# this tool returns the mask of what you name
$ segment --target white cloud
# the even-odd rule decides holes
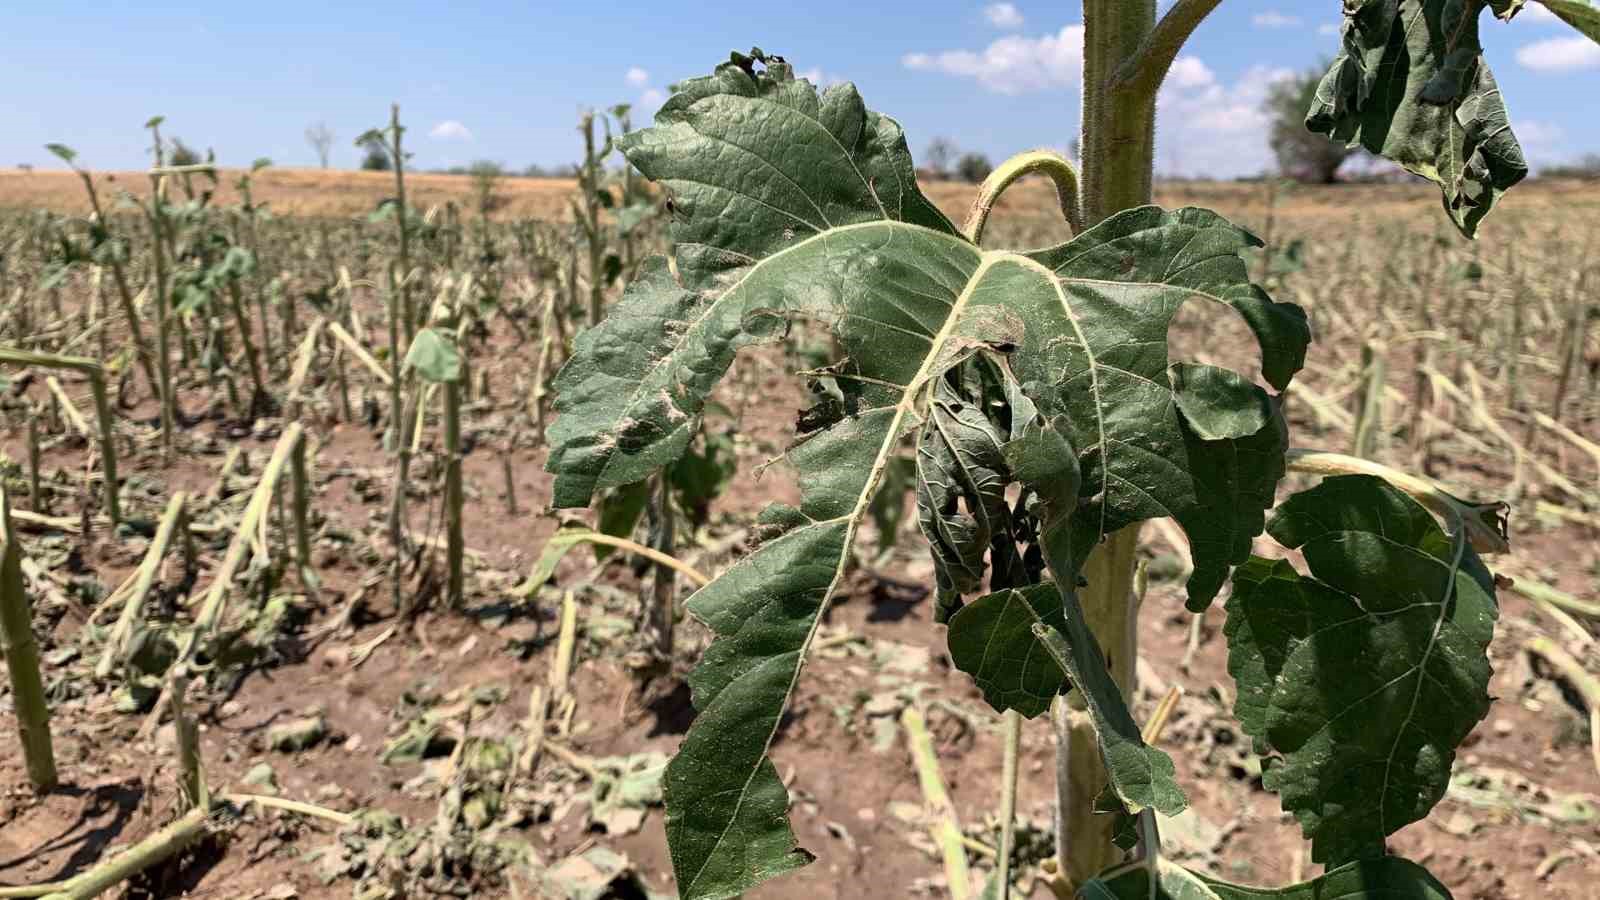
[[[1318,26],[1318,34],[1324,36],[1338,36],[1341,32],[1341,26],[1333,23],[1326,23]]]
[[[825,72],[817,66],[797,73],[797,77],[807,80],[818,88],[824,88],[841,83],[846,79],[834,74]]]
[[[1526,145],[1550,145],[1557,144],[1565,138],[1565,129],[1559,125],[1538,120],[1519,121],[1514,124],[1516,134],[1520,142]]]
[[[1300,26],[1303,22],[1299,17],[1287,15],[1276,10],[1270,10],[1253,16],[1252,23],[1259,28],[1287,28]]]
[[[1255,65],[1245,71],[1231,84],[1225,83],[1198,57],[1182,56],[1176,60],[1158,98],[1158,141],[1159,167],[1170,174],[1228,176],[1257,173],[1272,166],[1272,157],[1266,140],[1271,120],[1261,107],[1272,84],[1293,74],[1292,70]]]
[[[1557,38],[1540,41],[1518,48],[1515,59],[1524,67],[1540,72],[1557,72],[1600,67],[1600,46],[1582,35],[1568,38]]]
[[[648,71],[640,67],[635,66],[628,69],[625,75],[625,79],[628,84],[634,86],[642,86],[648,84],[650,79]]]
[[[456,120],[445,120],[434,126],[428,133],[431,138],[439,140],[473,141],[473,134],[464,124]]]
[[[1199,58],[1191,56],[1180,56],[1174,60],[1170,68],[1164,85],[1181,89],[1203,87],[1212,84],[1215,80],[1215,73]]]
[[[984,15],[989,24],[995,27],[1005,29],[1013,29],[1021,27],[1024,22],[1024,17],[1014,4],[1007,2],[988,4],[984,9]]]
[[[643,109],[648,109],[653,110],[659,107],[665,101],[666,97],[665,93],[659,89],[653,88],[649,88],[642,93],[638,100],[637,106]]]
[[[1073,85],[1079,82],[1082,67],[1083,25],[1067,25],[1056,34],[1039,37],[1007,36],[994,41],[981,51],[958,50],[935,53],[909,53],[902,57],[902,65],[911,70],[932,71],[973,78],[990,91],[1012,95]]]

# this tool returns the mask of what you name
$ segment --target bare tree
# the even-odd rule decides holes
[[[1310,131],[1305,124],[1305,110],[1311,107],[1327,65],[1323,64],[1276,82],[1270,86],[1262,108],[1270,121],[1269,144],[1277,158],[1281,174],[1304,183],[1332,184],[1337,181],[1339,169],[1356,151],[1321,134]]]
[[[334,132],[323,122],[319,121],[307,127],[305,134],[306,139],[316,152],[320,161],[321,168],[328,169],[331,149],[335,139]]]
[[[929,145],[925,154],[924,161],[928,169],[937,174],[941,178],[948,177],[951,166],[956,160],[958,153],[956,146],[950,139],[943,137],[935,137]]]

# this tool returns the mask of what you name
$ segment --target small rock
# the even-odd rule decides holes
[[[1502,736],[1506,736],[1512,734],[1515,730],[1515,726],[1508,720],[1502,718],[1494,720],[1493,727],[1496,734]]]
[[[269,729],[266,734],[267,746],[271,749],[286,752],[302,751],[314,746],[327,736],[328,728],[325,717],[319,713],[276,725]]]
[[[261,793],[276,796],[278,792],[278,785],[275,772],[271,765],[265,762],[261,762],[251,768],[240,780],[241,784],[255,788]]]

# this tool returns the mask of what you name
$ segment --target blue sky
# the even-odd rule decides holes
[[[6,84],[10,123],[0,130],[0,165],[58,165],[41,147],[51,140],[74,146],[91,168],[131,168],[146,164],[144,121],[154,113],[167,116],[167,131],[198,147],[214,147],[221,163],[243,165],[262,155],[284,166],[316,164],[303,130],[323,120],[336,132],[335,165],[355,165],[354,136],[386,120],[390,101],[399,101],[417,167],[431,168],[490,158],[513,166],[570,164],[582,150],[574,127],[580,109],[631,101],[646,119],[671,81],[709,71],[730,49],[761,45],[822,82],[854,80],[871,106],[901,120],[917,153],[936,135],[997,158],[1035,146],[1066,147],[1076,130],[1081,6],[1074,2],[934,2],[676,3],[611,0],[601,3],[312,3],[296,0],[262,4],[150,2],[99,10],[85,4],[20,4],[6,12],[0,40],[0,84]],[[1307,67],[1336,48],[1340,0],[1226,0],[1193,38],[1163,94],[1159,166],[1168,173],[1230,175],[1259,171],[1269,160],[1258,103],[1268,81],[1283,71]],[[1600,149],[1600,51],[1533,4],[1514,24],[1482,21],[1490,62],[1512,108],[1513,123],[1536,166]]]

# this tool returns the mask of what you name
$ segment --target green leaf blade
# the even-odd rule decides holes
[[[666,772],[667,831],[679,890],[685,899],[735,897],[765,880],[810,862],[813,857],[798,846],[787,820],[788,794],[766,754],[835,575],[833,568],[819,561],[842,557],[848,530],[847,522],[803,526],[770,542],[691,598],[689,610],[718,636],[689,680],[698,718]]]
[[[1230,670],[1239,686],[1236,713],[1261,752],[1272,754],[1262,776],[1313,842],[1313,859],[1334,864],[1381,853],[1387,836],[1426,815],[1445,793],[1456,748],[1488,712],[1490,666],[1486,651],[1498,613],[1491,576],[1463,540],[1449,538],[1420,506],[1393,487],[1371,476],[1340,476],[1290,499],[1268,530],[1281,544],[1302,551],[1314,577],[1301,576],[1289,562],[1254,559],[1236,572],[1226,628]]]
[[[460,354],[452,341],[434,328],[424,328],[416,334],[408,350],[404,363],[404,367],[415,370],[423,379],[437,384],[458,382],[461,377],[462,364]]]
[[[1016,710],[1029,719],[1044,713],[1066,683],[1066,671],[1032,631],[1035,624],[1057,629],[1064,628],[1060,595],[1053,582],[1023,588],[1001,591],[976,599],[954,615],[949,622],[949,648],[956,667],[974,678],[986,701],[997,710]]]
[[[1032,328],[1011,364],[1046,414],[1063,416],[1070,442],[1080,452],[1083,483],[1081,507],[1073,517],[1076,566],[1105,536],[1144,519],[1173,517],[1189,536],[1196,568],[1188,585],[1190,609],[1205,609],[1223,584],[1231,567],[1248,559],[1251,540],[1262,531],[1276,485],[1285,471],[1286,432],[1281,413],[1265,391],[1227,370],[1180,365],[1169,369],[1167,334],[1179,308],[1197,298],[1237,312],[1256,335],[1262,350],[1263,374],[1274,387],[1285,388],[1301,366],[1312,336],[1303,311],[1293,304],[1275,302],[1251,282],[1241,253],[1260,241],[1212,212],[1193,208],[1167,212],[1151,206],[1118,214],[1064,245],[1030,255],[1050,271],[1059,289],[1018,290],[1012,303]],[[1198,411],[1203,409],[1215,440],[1207,440]]]
[[[1483,5],[1452,0],[1380,0],[1347,6],[1341,49],[1324,77],[1306,121],[1307,128],[1387,158],[1440,186],[1445,209],[1462,233],[1470,239],[1503,193],[1526,177],[1529,167],[1510,125],[1509,115],[1495,79],[1483,57],[1477,24]]]

